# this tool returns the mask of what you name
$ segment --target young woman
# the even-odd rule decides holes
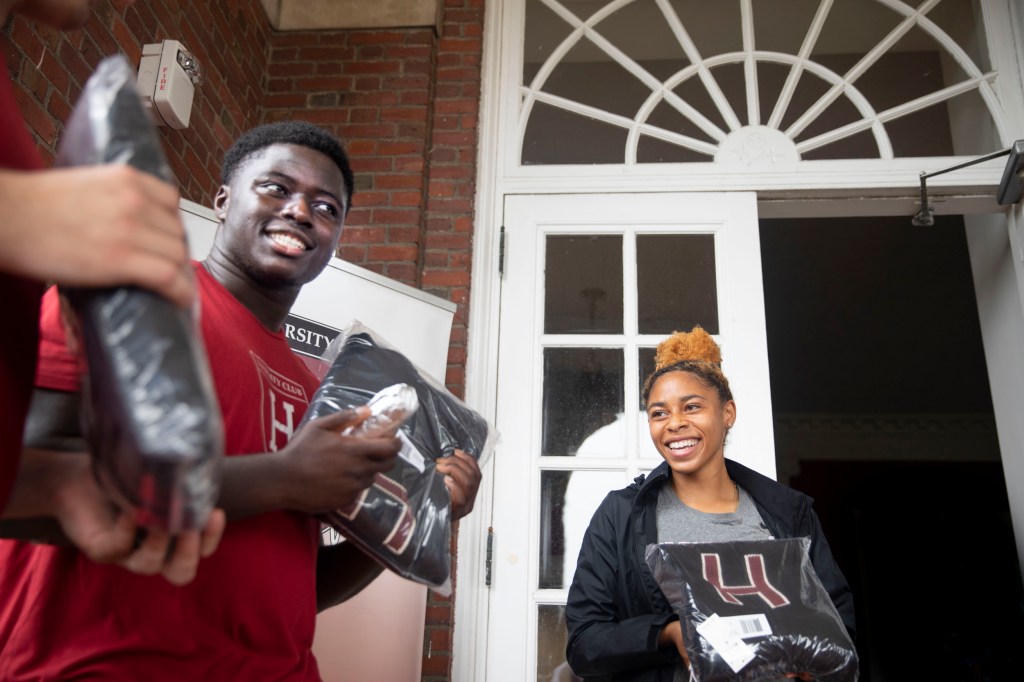
[[[565,612],[568,631],[567,659],[577,676],[636,682],[669,682],[688,679],[686,655],[679,621],[655,581],[644,559],[646,544],[661,542],[705,542],[797,537],[811,537],[810,556],[814,568],[852,637],[855,629],[852,594],[832,556],[808,497],[724,457],[726,436],[737,419],[737,409],[727,380],[721,370],[721,350],[707,332],[696,326],[692,332],[675,334],[657,346],[656,370],[646,381],[643,392],[651,436],[664,461],[648,475],[638,477],[630,486],[610,493],[597,510],[584,537]]]

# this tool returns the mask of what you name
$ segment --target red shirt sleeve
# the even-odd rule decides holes
[[[68,347],[66,334],[57,287],[52,285],[45,293],[42,300],[40,318],[40,336],[39,355],[35,383],[38,388],[72,392],[81,391],[81,376],[85,367],[80,355],[72,354]]]

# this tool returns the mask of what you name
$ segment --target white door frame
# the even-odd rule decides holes
[[[961,158],[929,158],[929,168],[921,168],[919,160],[896,159],[888,162],[884,171],[867,162],[821,162],[820,174],[777,172],[736,181],[731,173],[709,173],[706,166],[694,171],[676,163],[655,168],[611,166],[517,167],[518,151],[512,143],[518,97],[515,86],[523,47],[514,37],[521,34],[523,19],[517,8],[522,0],[486,0],[485,11],[476,204],[466,379],[466,400],[492,420],[496,414],[498,324],[501,282],[499,275],[499,228],[503,222],[504,196],[519,193],[570,193],[616,191],[719,191],[731,189],[757,192],[761,217],[908,215],[908,219],[918,208],[917,176],[921,172],[932,171],[962,162]],[[455,682],[484,680],[487,643],[487,588],[484,584],[487,533],[493,496],[493,466],[486,466],[475,513],[460,521],[457,563],[458,587],[455,606],[452,678]],[[992,49],[993,65],[1002,73],[1000,93],[1010,140],[1024,138],[1024,12],[1016,0],[982,0],[983,14]],[[1024,216],[995,206],[992,198],[1003,164],[998,160],[938,177],[928,184],[937,214],[995,213],[994,220],[1009,229],[1024,230]],[[1002,452],[1024,452],[1024,434],[999,418],[1000,413],[1019,415],[1024,408],[1024,397],[1009,405],[1005,400],[996,408]],[[1017,468],[1006,467],[1019,550],[1024,552],[1024,499],[1015,500],[1014,487],[1024,488],[1024,460]],[[1024,268],[1017,267],[1007,286],[1015,286],[1012,310],[1024,315]],[[983,317],[986,353],[993,352],[996,345]],[[990,376],[994,388],[1000,381],[990,360]],[[1024,338],[1013,338],[1018,349],[1024,344]]]
[[[731,457],[770,477],[776,472],[756,199],[753,193],[684,193],[647,194],[513,195],[506,201],[506,287],[502,299],[502,356],[499,360],[500,408],[496,423],[504,441],[495,454],[493,468],[502,488],[494,493],[493,591],[490,608],[496,610],[502,633],[488,653],[486,680],[511,680],[533,675],[538,645],[536,605],[565,603],[564,588],[539,589],[538,558],[540,483],[545,471],[579,471],[574,494],[564,493],[566,577],[571,576],[582,533],[596,504],[608,490],[625,486],[640,472],[654,467],[661,461],[646,435],[646,417],[636,407],[639,400],[637,349],[659,343],[665,334],[643,334],[638,330],[638,267],[636,254],[640,241],[652,235],[698,235],[713,239],[718,317],[715,333],[723,349],[723,365],[740,406],[741,419],[730,434]],[[547,349],[614,348],[623,364],[624,416],[620,443],[606,456],[542,457],[541,402],[545,383],[542,369]],[[549,235],[608,235],[621,239],[622,330],[600,334],[550,333],[545,332],[545,256]],[[588,502],[570,512],[582,494]],[[601,484],[586,477],[604,474]]]

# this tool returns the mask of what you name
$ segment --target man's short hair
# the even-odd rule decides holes
[[[274,144],[291,144],[304,146],[322,153],[334,161],[343,174],[347,198],[346,203],[346,212],[350,208],[354,191],[354,178],[347,154],[342,144],[335,136],[308,122],[302,121],[283,121],[262,125],[251,129],[238,138],[225,154],[222,165],[221,175],[223,184],[229,184],[236,171],[253,154]]]

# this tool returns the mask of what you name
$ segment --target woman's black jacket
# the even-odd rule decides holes
[[[680,656],[673,650],[659,649],[657,642],[661,628],[677,618],[659,589],[644,559],[646,545],[657,542],[656,511],[659,488],[667,481],[670,471],[664,462],[646,477],[640,476],[629,487],[609,493],[592,518],[582,544],[565,611],[568,630],[567,659],[576,675],[589,679],[605,679],[620,682],[671,682]],[[770,532],[775,538],[809,537],[811,563],[852,637],[855,633],[852,592],[833,558],[809,498],[727,458],[726,466],[730,477],[748,492]]]

